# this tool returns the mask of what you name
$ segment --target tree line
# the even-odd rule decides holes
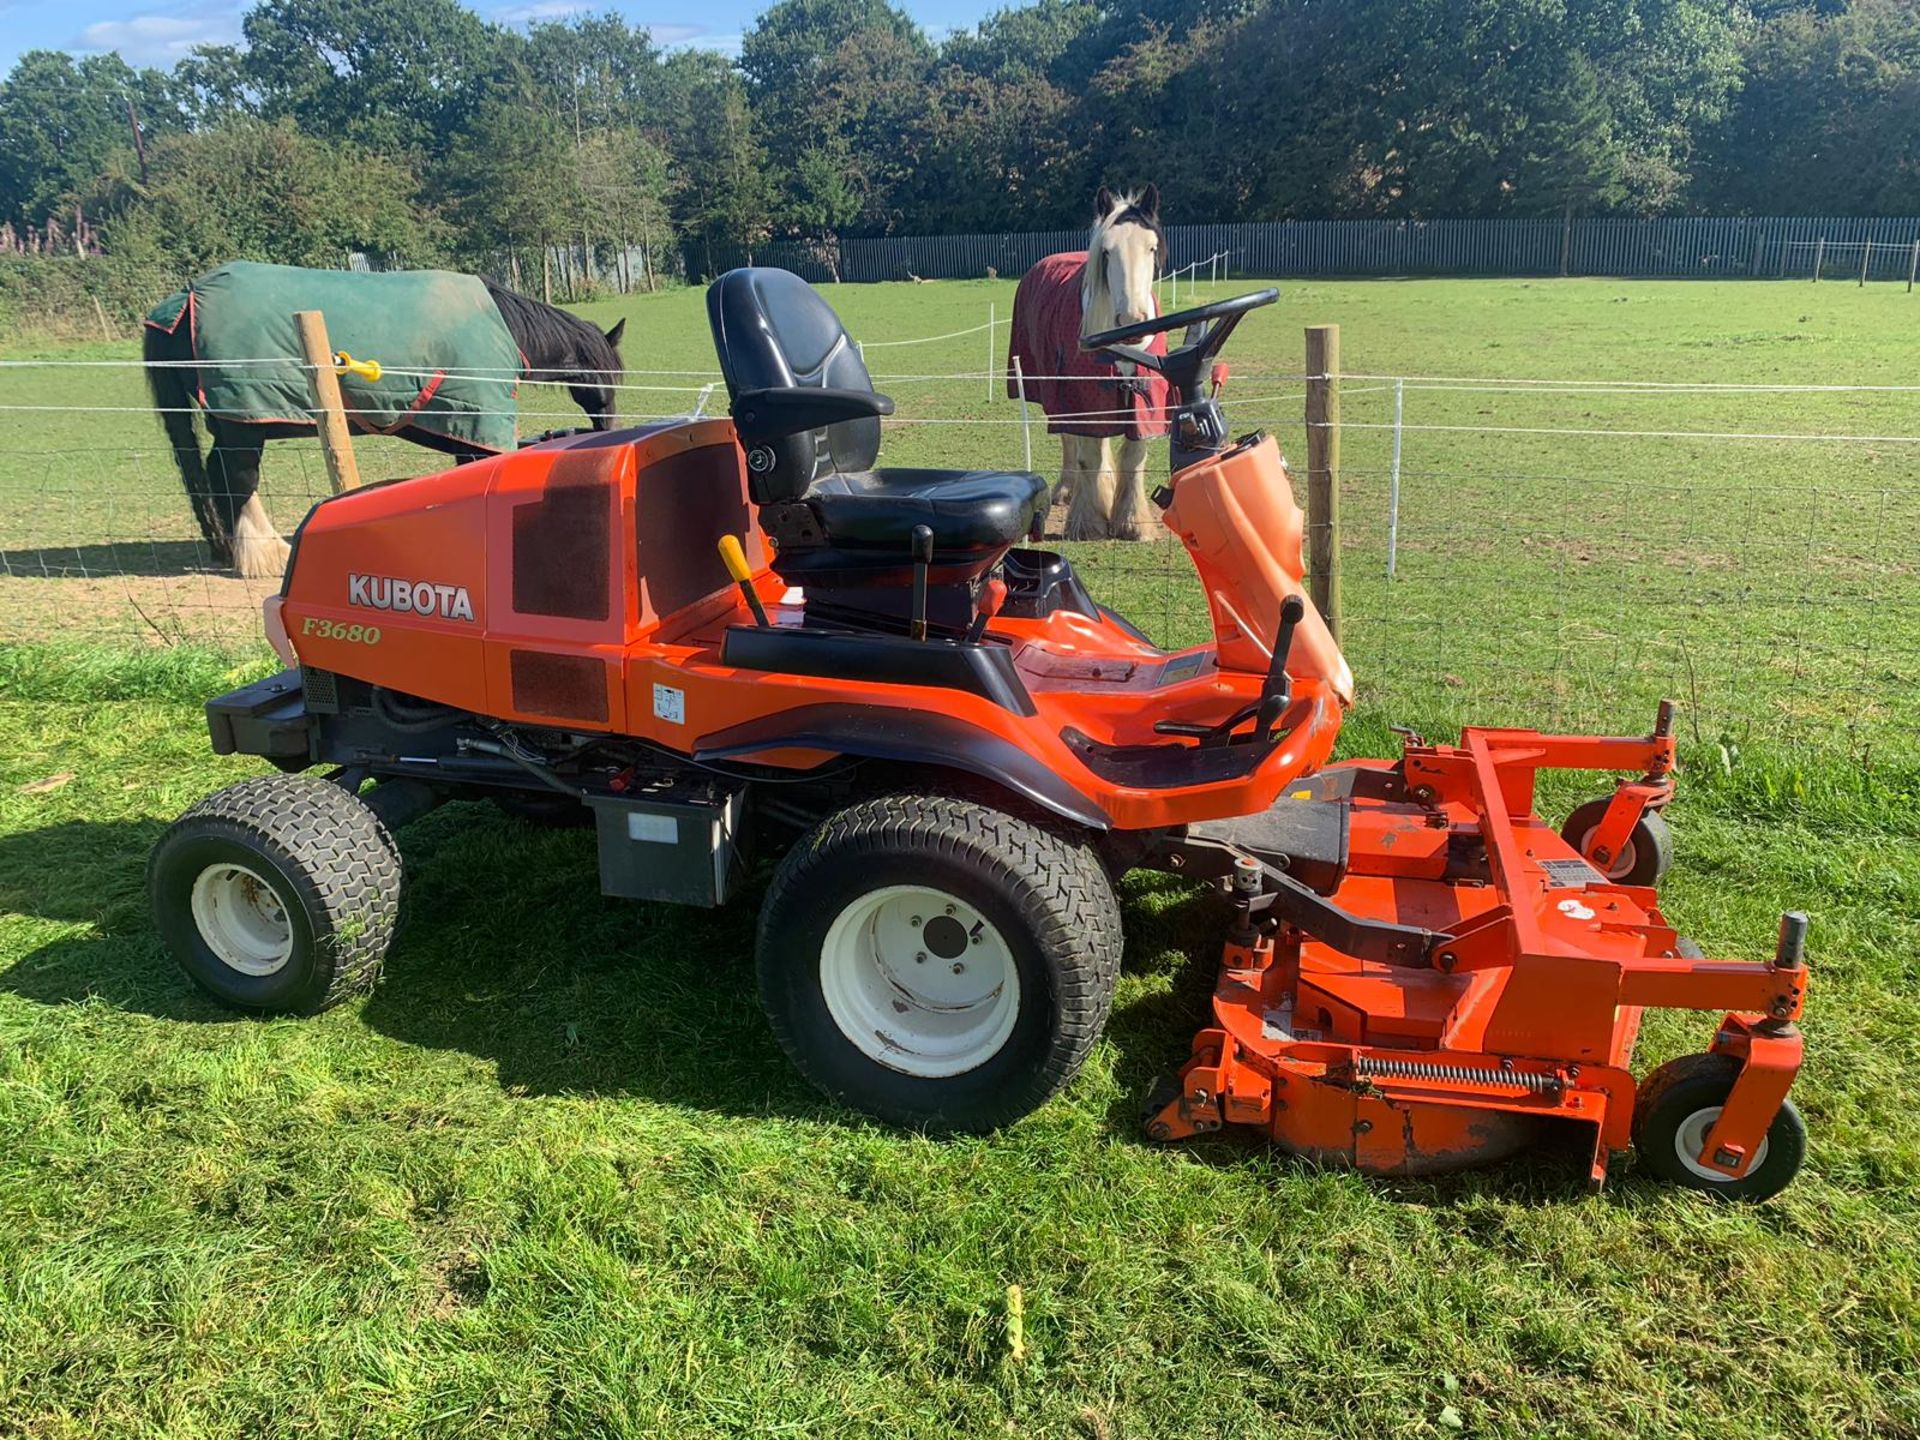
[[[443,262],[509,270],[526,290],[559,283],[572,293],[711,274],[774,237],[815,244],[830,265],[843,236],[1037,230],[1082,224],[1095,188],[1158,183],[1171,221],[1692,213],[1920,214],[1920,7],[1911,0],[1226,0],[1034,0],[938,40],[885,0],[777,0],[743,37],[738,59],[699,49],[663,49],[616,12],[505,28],[450,0],[259,0],[243,17],[243,45],[202,47],[167,71],[129,66],[117,56],[27,52],[0,84],[0,250],[89,250],[181,275],[234,256],[333,266],[360,250],[403,264]]]

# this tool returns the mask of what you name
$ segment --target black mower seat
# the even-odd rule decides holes
[[[742,268],[724,274],[707,292],[709,319],[747,465],[749,493],[776,548],[772,568],[791,582],[816,588],[904,586],[912,579],[911,532],[923,524],[934,532],[933,583],[970,582],[990,568],[1005,550],[1024,536],[1048,492],[1045,480],[1029,472],[878,467],[882,415],[892,413],[891,401],[876,394],[859,349],[825,300],[797,275],[773,268]]]
[[[804,497],[819,519],[827,543],[838,546],[883,548],[905,555],[915,526],[925,525],[933,531],[937,548],[942,552],[996,548],[1012,545],[1024,536],[1047,493],[1047,481],[1031,472],[963,471],[891,468],[825,476],[814,482]]]

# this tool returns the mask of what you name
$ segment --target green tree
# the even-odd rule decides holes
[[[192,129],[206,129],[258,113],[257,96],[251,86],[246,53],[233,45],[198,46],[190,55],[177,62],[170,78],[175,102]]]
[[[831,95],[835,74],[863,63],[863,57],[885,55],[891,64],[907,63],[920,70],[932,57],[932,48],[909,16],[881,0],[777,0],[743,37],[739,66],[751,86],[755,117],[762,125],[772,162],[783,171],[790,171],[801,151],[827,133],[838,133],[847,92]],[[856,51],[843,51],[853,41]]]
[[[1920,208],[1920,9],[1899,0],[1859,0],[1835,14],[1809,9],[1784,10],[1754,32],[1747,48],[1745,85],[1722,125],[1710,135],[1699,198],[1717,209],[1764,214],[1913,214]]]
[[[519,48],[518,67],[534,95],[555,112],[569,118],[578,133],[621,127],[645,128],[659,123],[662,100],[661,56],[648,31],[611,12],[596,16],[587,15],[534,23]]]
[[[134,70],[114,54],[89,56],[78,61],[63,52],[36,50],[23,55],[0,85],[0,220],[37,225],[56,212],[66,212],[120,153],[134,149],[128,109],[131,104],[148,136],[164,134],[180,124],[166,75],[151,69]]]
[[[640,250],[645,283],[654,289],[658,254],[673,232],[668,204],[669,187],[668,156],[662,148],[633,128],[607,128],[591,132],[576,141],[573,160],[576,227],[590,248],[599,240],[613,246],[617,265],[636,247]],[[631,276],[620,275],[622,283],[630,286]]]
[[[801,153],[794,177],[791,215],[803,233],[817,241],[835,282],[840,280],[840,239],[842,232],[859,218],[865,206],[865,196],[853,174],[845,148],[837,144],[811,146]]]
[[[1101,19],[1101,7],[1090,0],[1039,0],[1033,4],[1000,10],[984,20],[971,32],[958,32],[944,42],[939,53],[942,64],[979,77],[997,81],[1016,81],[1037,76],[1052,76],[1055,67]]]
[[[244,16],[247,79],[259,95],[262,114],[293,119],[306,134],[349,139],[392,156],[413,151],[437,155],[491,92],[508,52],[508,36],[453,0],[261,0]]]
[[[530,288],[533,274],[538,273],[543,297],[552,300],[552,248],[570,240],[579,211],[573,170],[577,146],[571,131],[555,116],[524,101],[493,100],[482,105],[454,140],[444,169],[449,214],[460,235],[459,252],[469,263],[485,268],[505,256],[513,281]]]
[[[183,278],[226,260],[244,258],[297,265],[340,267],[352,252],[365,251],[406,263],[424,263],[436,257],[434,236],[414,203],[413,177],[406,168],[347,142],[321,140],[301,134],[291,123],[245,120],[202,133],[176,133],[158,138],[149,150],[149,179],[144,185],[123,167],[102,178],[94,191],[112,250],[127,258],[161,261]]]
[[[749,255],[770,233],[771,199],[766,163],[741,75],[724,58],[706,51],[688,50],[673,54],[662,67],[665,94],[663,117],[673,160],[673,211],[688,249],[690,273],[716,275],[720,262],[743,252]]]

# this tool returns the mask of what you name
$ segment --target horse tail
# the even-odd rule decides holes
[[[170,335],[151,327],[143,327],[143,356],[148,389],[161,421],[196,520],[216,559],[226,560],[232,542],[225,520],[216,505],[194,422],[194,393],[187,379],[192,372],[177,365],[158,363],[183,358],[172,352]]]

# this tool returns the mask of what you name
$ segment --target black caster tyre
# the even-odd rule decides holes
[[[1701,1166],[1696,1158],[1740,1071],[1740,1061],[1728,1055],[1695,1054],[1673,1060],[1653,1071],[1640,1085],[1635,1104],[1632,1138],[1641,1163],[1665,1180],[1732,1200],[1759,1202],[1774,1196],[1792,1180],[1805,1160],[1807,1126],[1790,1099],[1784,1101],[1766,1136],[1753,1166],[1738,1180]]]
[[[831,1098],[890,1122],[935,1131],[988,1131],[1030,1113],[1060,1090],[1082,1065],[1108,1016],[1123,950],[1119,910],[1105,867],[1093,844],[972,801],[929,795],[893,795],[861,802],[827,819],[792,848],[777,870],[761,911],[758,944],[759,989],[775,1036],[800,1071]]]
[[[1672,831],[1661,814],[1649,809],[1643,813],[1619,853],[1604,863],[1594,863],[1608,881],[1619,884],[1653,886],[1670,870],[1673,857]],[[1587,840],[1600,825],[1610,803],[1606,798],[1587,802],[1575,809],[1561,828],[1561,838],[1584,856]]]
[[[317,1014],[373,983],[395,931],[402,880],[399,856],[387,829],[363,802],[335,784],[317,778],[279,775],[251,779],[214,794],[190,809],[164,834],[149,857],[148,882],[157,926],[174,957],[194,984],[227,1005],[252,1012]]]

